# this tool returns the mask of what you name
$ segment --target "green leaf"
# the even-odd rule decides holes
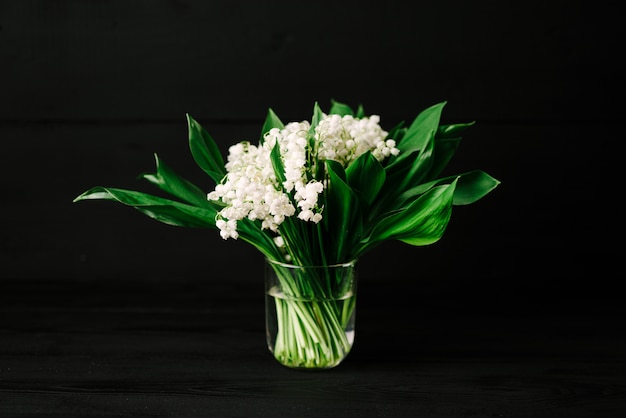
[[[367,206],[371,205],[385,182],[386,177],[386,173],[380,162],[373,156],[371,152],[365,152],[347,167],[346,172],[347,182],[353,190],[359,193],[365,200]]]
[[[427,145],[437,131],[443,107],[445,106],[446,102],[442,102],[426,109],[420,112],[408,129],[402,140],[396,145],[400,152],[395,161],[399,161],[410,156],[414,151],[421,150]]]
[[[439,181],[433,181],[425,183],[419,184],[405,191],[399,195],[385,207],[388,208],[387,211],[391,211],[399,209],[403,209],[429,190],[441,183],[443,183]]]
[[[447,166],[455,153],[461,140],[461,137],[453,138],[437,138],[436,136],[434,143],[434,148],[432,156],[433,157],[431,162],[430,167],[424,175],[421,181],[429,181],[438,177]]]
[[[356,112],[355,117],[359,119],[360,119],[366,116],[364,108],[360,103],[359,105]]]
[[[207,194],[190,182],[181,177],[176,173],[160,159],[157,154],[154,154],[157,170],[156,174],[145,173],[139,176],[157,186],[162,190],[192,205],[202,207],[210,207],[211,205],[207,199]]]
[[[315,102],[314,107],[313,115],[312,118],[309,131],[310,136],[313,137],[315,132],[315,129],[319,123],[323,118],[323,112],[318,103],[319,102]]]
[[[433,163],[434,136],[434,131],[431,131],[428,140],[421,149],[410,151],[409,158],[405,158],[385,167],[386,175],[386,180],[378,199],[375,203],[374,212],[370,215],[377,217],[379,213],[384,213],[397,208],[396,203],[398,196],[424,182],[426,175],[429,171]]]
[[[274,112],[270,107],[267,115],[261,132],[260,143],[263,143],[264,138],[265,134],[273,128],[284,129],[284,124]]]
[[[407,207],[382,219],[373,229],[361,252],[380,242],[395,239],[416,246],[429,245],[437,241],[443,236],[451,215],[453,197],[456,184],[456,180],[450,184],[439,186],[431,189],[426,193],[422,195]]]
[[[240,239],[252,245],[265,256],[271,259],[278,260],[283,260],[282,252],[276,246],[271,236],[261,229],[258,222],[252,221],[246,218],[241,220],[237,221],[237,230],[238,230]]]
[[[93,199],[115,201],[133,207],[148,216],[160,222],[174,226],[187,227],[216,228],[215,223],[215,216],[220,208],[217,204],[202,208],[186,204],[140,192],[121,189],[100,187],[95,187],[88,190],[73,200],[74,202]]]
[[[113,188],[95,187],[75,198],[74,202],[89,200],[109,200],[133,207],[145,215],[162,223],[174,226],[217,229],[215,222],[216,216],[222,206],[208,201],[209,206],[201,208],[148,194],[134,191]],[[269,258],[280,259],[281,254],[270,236],[263,231],[257,224],[247,218],[237,222],[237,229],[240,235],[240,239],[252,245]]]
[[[315,135],[315,131],[319,123],[323,118],[323,112],[319,106],[318,102],[315,102],[313,114],[310,126],[307,137],[308,142],[308,146],[307,157],[317,158],[317,156],[312,156],[310,155],[312,151],[317,150],[317,147]],[[318,165],[318,173],[312,173],[315,177],[322,174],[323,170],[322,165]]]
[[[279,184],[282,185],[286,181],[286,177],[281,155],[280,149],[280,145],[278,141],[276,141],[271,151],[270,156],[275,175],[277,179]]]
[[[498,186],[501,182],[480,169],[439,179],[420,184],[402,193],[389,207],[396,208],[401,208],[408,205],[422,194],[436,186],[449,183],[457,179],[457,184],[454,192],[453,205],[457,206],[470,204],[479,200],[485,196]]]
[[[358,198],[345,181],[346,175],[343,168],[340,163],[332,160],[326,160],[326,165],[329,175],[329,184],[326,190],[326,204],[324,210],[324,219],[329,228],[330,236],[333,240],[331,244],[335,250],[333,253],[336,257],[335,261],[340,262],[346,261],[351,258],[351,251],[353,251],[353,239],[361,236],[363,227],[362,222],[362,216],[360,211]]]
[[[351,107],[347,105],[331,99],[331,107],[329,113],[330,114],[337,114],[341,116],[350,115],[354,115],[354,112]]]
[[[460,134],[475,123],[470,121],[470,123],[443,125],[439,126],[435,135],[435,148],[433,152],[433,160],[430,168],[423,178],[425,182],[438,178],[451,160],[458,147],[461,140]]]
[[[436,138],[453,138],[457,137],[468,128],[474,125],[476,122],[470,122],[468,123],[464,123],[444,125],[439,126],[436,134]]]
[[[501,182],[485,172],[481,170],[474,170],[460,175],[457,186],[455,190],[453,204],[456,205],[466,205],[474,203],[485,196],[497,187]]]
[[[416,152],[417,156],[409,166],[407,172],[395,173],[393,175],[400,174],[402,178],[395,187],[401,191],[413,185],[422,183],[424,180],[428,171],[432,168],[435,146],[434,131],[430,131],[430,134],[426,136],[422,147]],[[390,173],[393,169],[390,167],[387,174],[392,177]]]
[[[207,131],[195,120],[187,113],[189,143],[190,149],[193,157],[196,163],[216,184],[220,182],[226,174],[226,170],[224,166],[224,162],[216,143]]]

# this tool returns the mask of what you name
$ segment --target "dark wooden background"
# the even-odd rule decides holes
[[[256,283],[260,257],[243,242],[225,242],[213,231],[184,230],[159,224],[133,210],[107,202],[72,203],[73,198],[91,186],[98,185],[155,191],[135,176],[154,169],[153,152],[200,186],[207,180],[191,160],[187,145],[185,112],[199,120],[225,150],[233,142],[256,139],[269,106],[285,121],[309,119],[315,100],[327,110],[331,98],[380,114],[385,128],[411,119],[426,106],[445,100],[444,122],[477,121],[464,137],[449,173],[480,167],[502,181],[501,187],[474,206],[456,208],[446,236],[431,248],[417,248],[391,243],[365,259],[364,276],[383,277],[391,283],[399,277],[413,276],[417,287],[434,285],[449,292],[501,300],[524,293],[531,297],[613,299],[622,250],[623,212],[618,201],[623,165],[624,65],[620,59],[625,32],[617,14],[594,3],[555,1],[514,2],[506,5],[489,1],[362,4],[358,2],[312,2],[308,3],[219,1],[91,2],[69,1],[0,2],[0,147],[2,239],[0,243],[0,273],[3,279],[75,279],[80,280],[191,277],[209,281],[216,275]]]
[[[309,119],[315,100],[326,110],[332,98],[354,106],[362,102],[367,112],[381,115],[384,128],[412,119],[421,110],[445,99],[443,123],[477,121],[465,136],[448,173],[480,168],[502,181],[498,189],[473,206],[456,207],[445,238],[431,247],[417,248],[390,242],[361,261],[361,289],[371,294],[383,287],[387,296],[402,288],[404,304],[423,300],[438,308],[462,306],[466,312],[524,315],[537,312],[595,314],[622,308],[624,214],[621,198],[624,163],[624,26],[621,14],[600,2],[564,1],[488,1],[364,2],[127,1],[39,1],[0,1],[0,291],[13,308],[28,302],[28,287],[60,297],[60,288],[102,291],[102,298],[111,297],[110,282],[128,295],[131,306],[138,286],[169,288],[167,283],[195,283],[208,292],[228,283],[262,292],[261,257],[243,242],[223,241],[215,231],[181,229],[160,224],[129,208],[109,202],[71,202],[74,197],[94,185],[155,191],[135,176],[154,169],[153,152],[200,187],[207,180],[193,162],[187,146],[185,113],[189,113],[211,133],[222,149],[245,138],[255,141],[269,106],[285,121]]]

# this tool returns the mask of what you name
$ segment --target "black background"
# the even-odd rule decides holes
[[[450,174],[480,167],[503,182],[497,190],[472,206],[456,207],[448,231],[439,243],[423,249],[390,242],[363,260],[363,280],[376,277],[391,285],[400,278],[415,280],[416,292],[440,290],[445,294],[508,307],[513,300],[596,303],[615,298],[622,245],[623,220],[619,202],[622,166],[624,65],[620,59],[624,30],[615,12],[596,3],[562,1],[540,2],[441,1],[409,3],[312,2],[294,5],[289,2],[194,1],[114,2],[46,1],[4,2],[0,4],[0,147],[2,239],[0,243],[0,271],[3,279],[141,280],[152,281],[185,278],[210,281],[216,276],[256,284],[262,258],[244,242],[223,241],[215,231],[182,229],[162,225],[129,208],[109,202],[72,203],[73,198],[91,186],[100,185],[156,192],[135,176],[154,169],[153,152],[186,177],[207,189],[209,183],[193,162],[188,149],[185,114],[190,113],[212,134],[225,154],[228,145],[246,139],[255,141],[269,106],[285,121],[309,119],[315,100],[326,110],[332,98],[381,116],[384,128],[412,119],[425,107],[446,100],[443,123],[474,121],[448,170]]]

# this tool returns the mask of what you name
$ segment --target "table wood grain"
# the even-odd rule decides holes
[[[442,303],[443,298],[411,297],[410,282],[393,283],[400,296],[392,300],[390,290],[374,280],[361,285],[357,310],[357,337],[353,350],[343,364],[329,371],[318,372],[289,370],[273,360],[265,344],[262,286],[237,282],[174,280],[153,281],[1,280],[0,290],[0,417],[328,417],[623,417],[626,412],[626,335],[620,306],[592,305],[586,312],[570,304],[535,304],[532,310],[521,311],[522,301],[514,307],[461,304],[453,297]]]

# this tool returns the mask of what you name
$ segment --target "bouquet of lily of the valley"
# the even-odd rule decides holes
[[[327,292],[338,279],[329,267],[352,263],[383,242],[397,240],[416,246],[429,245],[439,240],[447,227],[453,206],[470,204],[484,197],[500,183],[482,170],[441,176],[461,140],[460,134],[474,123],[439,124],[445,101],[425,109],[408,125],[401,123],[388,131],[381,128],[379,115],[365,115],[362,105],[355,110],[345,104],[333,101],[327,114],[315,103],[311,120],[283,123],[273,110],[269,110],[256,144],[246,141],[230,146],[226,160],[211,136],[195,119],[187,115],[190,150],[196,163],[209,177],[212,184],[199,187],[187,181],[156,156],[156,172],[140,176],[173,197],[167,198],[141,192],[114,188],[94,187],[74,200],[101,199],[112,200],[134,207],[146,215],[166,224],[187,227],[216,228],[224,239],[240,239],[254,246],[270,262],[283,289],[289,289],[289,297],[277,306],[277,337],[272,337],[272,352],[284,364],[295,367],[332,367],[349,351],[351,344],[345,334],[347,323],[353,316],[354,303],[338,302]],[[322,267],[322,273],[297,273],[282,270],[285,266]]]

